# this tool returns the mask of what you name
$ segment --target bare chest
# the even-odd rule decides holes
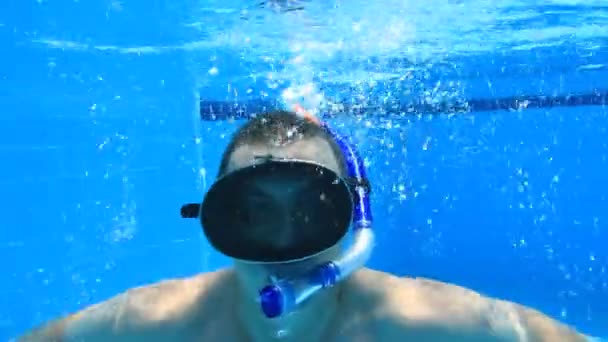
[[[314,339],[304,331],[285,338],[261,339],[256,340],[249,336],[242,326],[233,315],[223,314],[204,317],[198,327],[190,327],[189,332],[179,340],[196,342],[203,341],[244,342],[359,342],[369,342],[382,341],[379,326],[381,325],[369,311],[355,310],[351,306],[351,311],[346,314],[337,315],[336,317],[318,339]]]
[[[281,342],[365,342],[380,341],[372,325],[354,326],[349,325],[344,327],[332,326],[328,329],[323,337],[315,341],[305,334],[283,338],[256,340],[248,336],[245,331],[237,326],[228,324],[223,324],[214,326],[206,326],[204,330],[197,333],[190,333],[179,340],[196,342],[205,341],[245,342],[270,342],[272,341]]]

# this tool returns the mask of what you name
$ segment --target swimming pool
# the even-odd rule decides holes
[[[0,37],[3,49],[0,77],[1,102],[0,156],[4,162],[0,175],[3,191],[0,253],[3,263],[0,320],[0,341],[43,321],[103,299],[133,286],[222,267],[228,261],[209,250],[196,225],[179,219],[180,204],[199,199],[217,170],[221,150],[243,116],[282,101],[285,89],[309,90],[308,102],[323,104],[337,129],[358,139],[372,176],[379,244],[370,266],[401,275],[419,275],[462,284],[487,294],[531,305],[594,336],[608,336],[608,241],[605,182],[608,78],[608,7],[579,1],[428,1],[423,4],[400,1],[301,2],[185,1],[124,2],[36,1],[3,4],[0,13]]]

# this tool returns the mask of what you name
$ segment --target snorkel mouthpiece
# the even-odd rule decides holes
[[[337,265],[331,262],[316,267],[306,276],[290,280],[281,280],[265,287],[260,292],[260,304],[263,312],[267,318],[275,318],[293,310],[299,305],[318,291],[324,288],[333,286],[338,280],[340,271]]]
[[[261,290],[259,294],[259,301],[264,315],[268,318],[276,318],[292,311],[320,290],[330,287],[343,280],[366,263],[370,256],[374,245],[374,234],[372,228],[372,215],[369,195],[370,189],[363,161],[357,152],[345,138],[339,135],[324,123],[302,111],[295,111],[299,114],[323,127],[336,141],[345,157],[348,176],[354,183],[352,197],[354,203],[353,210],[353,244],[345,253],[335,260],[317,266],[305,275],[291,279],[283,279],[275,281]]]

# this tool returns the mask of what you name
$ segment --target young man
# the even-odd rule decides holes
[[[289,112],[271,112],[252,119],[237,132],[223,155],[218,179],[209,191],[201,205],[186,205],[181,215],[200,218],[206,236],[217,250],[234,259],[234,267],[185,279],[170,280],[130,290],[113,298],[31,332],[19,341],[300,341],[304,342],[357,341],[422,341],[426,342],[481,341],[564,342],[587,341],[586,337],[534,310],[510,302],[486,297],[465,288],[421,278],[401,278],[361,267],[374,247],[368,194],[370,189],[363,166],[352,147],[325,126]],[[346,242],[352,220],[353,242]]]

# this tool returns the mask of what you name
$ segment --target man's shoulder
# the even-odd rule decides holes
[[[192,320],[200,311],[206,299],[214,287],[220,287],[230,272],[225,270],[217,272],[207,273],[185,278],[165,280],[152,284],[132,288],[105,301],[90,306],[80,311],[63,318],[48,323],[43,326],[33,330],[18,341],[55,341],[74,340],[101,341],[111,339],[127,338],[131,336],[143,336],[174,331],[172,325],[184,327],[184,323]]]
[[[452,339],[443,339],[452,334],[465,337],[472,341],[482,340],[493,341],[499,336],[510,336],[517,332],[512,332],[513,320],[507,311],[497,310],[496,301],[473,290],[460,286],[436,280],[419,277],[400,277],[385,273],[371,270],[363,270],[357,277],[357,283],[361,293],[371,293],[371,301],[364,303],[367,307],[366,312],[372,312],[372,319],[381,330],[377,333],[383,336],[409,336],[413,338],[424,338],[429,341],[442,340],[451,341]]]
[[[132,323],[139,324],[176,321],[181,321],[194,314],[199,310],[201,302],[211,295],[212,289],[228,275],[229,271],[223,270],[214,272],[199,274],[191,277],[165,280],[149,285],[137,287],[128,290],[120,295],[123,308],[118,313],[117,322]]]
[[[458,285],[422,277],[401,277],[386,273],[370,270],[365,270],[361,275],[361,282],[364,288],[375,288],[375,298],[382,307],[381,311],[388,315],[399,318],[403,318],[413,322],[417,321],[431,323],[444,322],[448,321],[457,324],[459,319],[471,320],[473,314],[477,314],[478,319],[489,310],[492,300],[473,290]]]
[[[428,278],[420,277],[402,277],[393,275],[389,273],[368,269],[361,269],[353,278],[360,288],[374,289],[384,296],[394,299],[405,297],[409,300],[440,300],[445,297],[465,297],[468,299],[484,298],[481,294],[473,290],[457,285]]]

